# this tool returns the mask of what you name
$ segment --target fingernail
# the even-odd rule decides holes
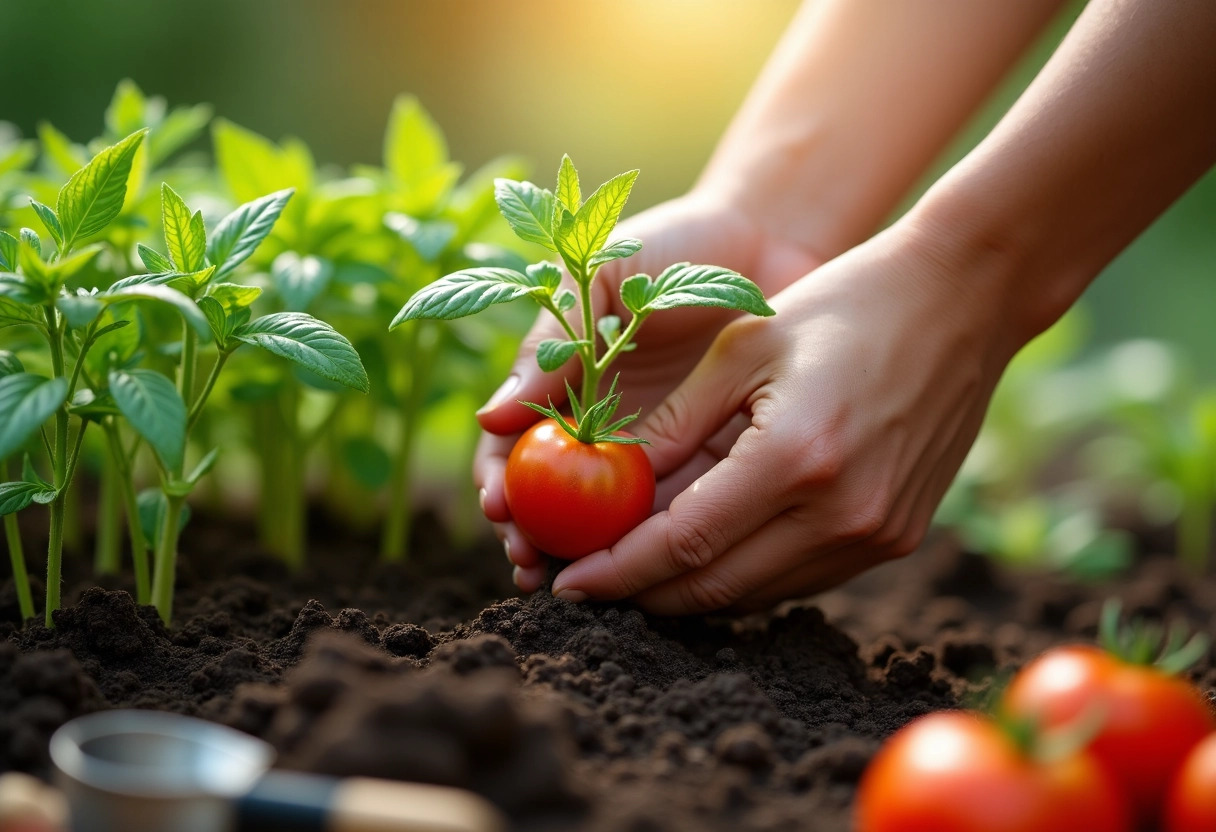
[[[481,407],[477,412],[479,414],[494,408],[510,397],[518,387],[521,380],[519,375],[512,373],[507,378],[491,397],[486,404]]]
[[[511,561],[510,552],[510,542],[508,538],[503,538],[503,546],[504,552],[506,557],[509,562]]]
[[[585,601],[588,597],[586,593],[572,589],[563,588],[554,592],[555,597],[573,603],[577,603]]]
[[[478,494],[479,506],[484,514],[485,509],[485,505],[487,497],[487,490],[484,488],[480,488]]]
[[[513,570],[512,579],[515,584],[518,588],[522,589],[520,582],[520,578],[522,574],[522,567],[516,566]]]

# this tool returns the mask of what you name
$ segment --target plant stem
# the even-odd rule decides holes
[[[590,289],[591,277],[581,272],[572,272],[579,289],[579,299],[583,322],[583,338],[586,342],[579,352],[583,367],[581,403],[584,408],[588,408],[598,398],[597,393],[602,370],[598,368],[596,358],[597,333],[595,328]]]
[[[167,506],[159,540],[157,544],[155,556],[155,569],[152,590],[152,601],[165,624],[171,623],[173,603],[177,550],[180,520],[184,497],[166,495]]]
[[[109,450],[109,458],[117,471],[124,512],[126,516],[136,588],[136,601],[141,604],[148,604],[151,600],[148,554],[148,546],[139,517],[137,497],[128,455],[123,448],[118,428],[112,419],[108,419],[103,423]]]
[[[195,378],[197,359],[197,335],[188,323],[183,322],[183,335],[179,382],[179,391],[183,402],[189,406],[195,384]]]
[[[411,482],[412,460],[422,408],[429,385],[429,381],[438,341],[433,332],[422,320],[409,325],[405,354],[411,356],[410,366],[411,372],[399,414],[398,442],[390,483],[389,502],[381,537],[381,559],[386,562],[399,562],[407,558],[413,517]]]
[[[121,498],[121,488],[117,466],[111,454],[107,453],[103,456],[97,519],[97,527],[94,558],[94,571],[100,575],[110,575],[119,574],[121,567],[121,530],[120,526]]]
[[[22,621],[32,618],[35,614],[30,583],[24,558],[24,552],[16,513],[11,513],[4,516],[5,532]],[[0,461],[0,480],[9,481],[10,475],[9,462],[6,458]]]
[[[230,352],[220,352],[198,397],[190,408],[187,423],[187,435],[202,414],[204,406],[212,391],[222,369],[231,354]]]
[[[45,625],[53,628],[53,613],[60,605],[64,514],[67,487],[69,415],[65,404],[55,412],[54,449],[52,460],[54,472],[54,484],[58,492],[50,507],[50,525],[47,562]],[[47,321],[53,373],[55,377],[64,377],[63,332],[59,325],[56,311],[48,307],[44,310]]]

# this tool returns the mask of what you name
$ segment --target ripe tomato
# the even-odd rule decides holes
[[[1216,830],[1216,732],[1198,744],[1186,758],[1175,780],[1167,798],[1164,832],[1201,832],[1205,830]]]
[[[894,735],[879,751],[862,777],[856,803],[855,832],[1106,832],[1127,832],[1130,828],[1125,805],[1108,775],[1083,751],[1049,762],[1039,762],[1023,753],[1009,736],[989,718],[967,712],[939,712],[920,718]]]
[[[1087,712],[1100,719],[1102,725],[1087,747],[1091,754],[1110,771],[1126,792],[1133,813],[1143,822],[1158,818],[1167,790],[1188,752],[1216,726],[1211,710],[1191,684],[1152,667],[1130,664],[1094,647],[1072,646],[1052,649],[1025,667],[1006,690],[1003,703],[1011,715],[1035,719],[1044,728],[1060,727],[1084,718]]]
[[[610,546],[650,515],[655,495],[655,476],[648,457],[639,445],[604,442],[583,443],[568,434],[552,419],[543,419],[523,434],[508,457],[504,483],[507,506],[520,532],[538,549],[557,558],[575,559]]]

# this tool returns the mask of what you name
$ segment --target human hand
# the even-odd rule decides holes
[[[721,202],[702,194],[692,194],[645,211],[619,225],[619,235],[641,239],[644,245],[638,255],[604,265],[593,284],[596,317],[611,313],[630,319],[620,302],[618,287],[624,278],[642,271],[656,276],[669,264],[682,261],[705,262],[732,268],[756,282],[766,294],[775,293],[819,264],[819,258],[799,245],[775,238]],[[474,480],[482,495],[482,506],[515,565],[515,581],[525,592],[538,589],[546,572],[541,556],[511,522],[503,493],[503,475],[507,457],[520,433],[540,416],[517,402],[521,400],[543,403],[550,397],[558,404],[565,399],[564,378],[576,387],[582,372],[576,360],[554,373],[542,373],[535,360],[536,345],[547,338],[565,338],[557,322],[544,315],[526,337],[509,378],[477,416],[484,430],[475,458]],[[613,365],[619,371],[624,398],[620,412],[648,411],[673,391],[700,359],[717,333],[737,314],[720,308],[673,309],[647,322],[637,338],[640,350],[623,354]],[[661,508],[694,478],[678,467],[659,477],[656,505]],[[735,439],[727,431],[723,437],[706,439],[706,447],[687,461],[689,466],[709,467]]]
[[[955,264],[908,230],[895,227],[817,270],[770,300],[776,317],[738,319],[723,330],[689,377],[642,421],[636,432],[651,442],[647,449],[660,480],[678,471],[703,471],[689,487],[612,547],[571,563],[555,578],[553,593],[570,600],[634,598],[641,607],[656,614],[688,614],[728,608],[744,611],[827,588],[877,563],[912,551],[923,537],[935,509],[973,441],[998,377],[1020,342],[1005,323],[1007,286],[988,252],[977,251],[970,262]],[[712,468],[698,460],[740,413],[749,425]]]

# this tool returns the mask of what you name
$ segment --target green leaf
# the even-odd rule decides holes
[[[144,138],[145,132],[139,131],[100,152],[84,167],[77,171],[59,191],[57,203],[57,212],[63,228],[64,247],[70,249],[76,240],[99,232],[112,222],[122,210],[127,184],[135,154]]]
[[[0,378],[25,372],[24,366],[16,354],[7,350],[0,350]]]
[[[223,349],[229,334],[226,330],[228,315],[222,304],[212,296],[206,296],[198,300],[197,304],[208,320],[214,341],[220,349]]]
[[[624,280],[620,287],[620,295],[623,303],[628,310],[635,315],[641,314],[654,295],[655,291],[652,278],[645,274],[636,274]]]
[[[4,269],[10,271],[14,271],[17,267],[18,250],[19,244],[17,239],[7,232],[0,230],[0,269]]]
[[[159,489],[149,489],[141,490],[136,499],[140,525],[146,540],[155,548],[162,534],[168,507],[167,496]],[[178,533],[184,529],[190,519],[191,511],[188,503],[183,503],[180,513],[178,525]]]
[[[399,96],[394,102],[385,136],[384,151],[384,164],[387,171],[398,181],[407,185],[416,184],[448,163],[448,149],[443,133],[414,96]]]
[[[165,273],[175,271],[173,264],[167,257],[140,242],[137,246],[137,252],[140,259],[150,273]]]
[[[112,397],[107,393],[100,395],[87,388],[81,388],[75,393],[69,407],[69,412],[84,420],[93,421],[100,421],[108,416],[121,415]]]
[[[111,308],[104,311],[99,321],[100,326],[94,340],[93,346],[86,355],[85,364],[90,374],[97,378],[106,378],[111,369],[124,366],[137,354],[141,338],[140,327],[131,321],[115,316],[115,310]]]
[[[391,458],[381,445],[369,437],[352,437],[342,444],[342,457],[348,469],[361,486],[370,491],[377,491],[387,484],[392,475],[393,465]]]
[[[49,504],[59,495],[57,490],[44,484],[19,481],[13,482],[0,483],[0,516],[16,513],[34,502],[41,504]]]
[[[477,313],[492,305],[507,302],[545,289],[532,282],[528,275],[512,270],[493,267],[483,267],[463,270],[444,276],[415,293],[390,324],[390,331],[409,319],[453,319]]]
[[[0,299],[7,300],[11,304],[25,307],[38,306],[46,303],[49,299],[49,295],[45,287],[31,283],[22,275],[6,273],[0,273]],[[20,318],[22,323],[33,319],[29,322],[44,323],[43,319],[38,317],[33,310],[28,310],[24,313],[6,307],[6,315],[16,318]]]
[[[223,119],[217,119],[213,125],[213,140],[217,165],[228,187],[237,201],[244,203],[255,200],[261,195],[287,188],[307,189],[311,187],[313,172],[313,161],[306,148],[298,141],[286,140],[281,147],[260,135]]]
[[[147,141],[149,161],[154,167],[158,166],[175,152],[195,139],[206,127],[212,116],[212,108],[207,103],[188,107],[179,107],[174,109],[158,124],[151,131]]]
[[[58,219],[52,209],[45,205],[35,200],[30,200],[31,205],[41,222],[57,245],[62,245],[63,239],[63,231]]]
[[[0,144],[0,178],[12,172],[25,170],[38,155],[38,143],[32,140],[26,140],[10,144]]]
[[[598,332],[604,340],[606,344],[611,345],[618,339],[621,329],[621,319],[615,315],[605,315],[598,320],[596,327]]]
[[[70,175],[86,164],[87,158],[81,147],[75,144],[66,136],[47,122],[40,122],[37,127],[38,136],[45,159],[49,160],[62,175]]]
[[[495,199],[501,212],[517,236],[526,241],[538,243],[551,250],[557,250],[553,234],[553,219],[555,200],[554,194],[531,183],[500,178],[495,180]]]
[[[147,441],[170,472],[180,471],[184,456],[186,433],[186,407],[173,382],[159,372],[143,369],[133,369],[126,371],[116,370],[109,373],[109,390],[119,409],[135,431]]]
[[[220,449],[217,447],[208,452],[203,458],[187,476],[185,481],[193,486],[214,467],[219,455]]]
[[[631,256],[642,248],[641,241],[631,238],[622,238],[611,243],[590,257],[587,264],[589,268],[594,268],[616,259],[623,259]]]
[[[117,84],[114,95],[105,113],[105,122],[108,132],[115,136],[125,136],[147,125],[145,115],[146,99],[139,87],[130,79],[123,79]]]
[[[215,228],[207,248],[207,255],[211,262],[219,268],[215,276],[218,280],[229,274],[241,263],[248,258],[269,234],[295,190],[287,189],[264,196],[242,205],[222,220]]]
[[[554,296],[554,302],[560,312],[567,312],[574,308],[577,302],[577,298],[573,291],[563,288],[558,291]]]
[[[767,303],[761,291],[753,282],[732,270],[716,266],[678,263],[666,268],[654,283],[651,298],[646,304],[646,311],[650,312],[678,307],[699,306],[730,308],[761,316],[770,316],[776,313]]]
[[[305,311],[330,283],[334,271],[332,262],[327,259],[310,255],[303,257],[293,251],[287,251],[276,257],[271,266],[271,279],[285,306],[288,311]]]
[[[180,292],[165,285],[142,284],[127,286],[116,290],[111,289],[97,297],[104,303],[111,304],[134,300],[151,300],[163,302],[173,306],[179,311],[188,324],[194,328],[202,337],[210,336],[210,326],[205,316],[199,309],[196,303]]]
[[[400,212],[390,212],[384,216],[384,224],[412,246],[422,260],[429,263],[437,260],[457,233],[458,227],[453,223],[441,220],[421,221]]]
[[[581,205],[581,192],[578,174],[569,156],[563,155],[558,172],[556,194],[557,199],[570,213],[576,213]]]
[[[92,245],[75,252],[64,259],[47,266],[47,271],[51,275],[52,285],[60,286],[69,280],[85,268],[102,249],[97,245]]]
[[[216,270],[216,266],[209,266],[200,271],[187,273],[174,271],[135,275],[120,279],[112,284],[106,292],[110,293],[136,286],[167,286],[192,297],[200,289],[209,283]]]
[[[368,378],[358,354],[348,340],[338,333],[329,325],[306,314],[294,312],[285,312],[264,316],[236,329],[232,336],[242,342],[261,347],[325,378],[365,393],[369,390]]]
[[[528,265],[525,270],[532,284],[543,288],[551,294],[560,287],[562,273],[560,268],[556,265],[547,261],[543,261],[539,263]]]
[[[21,247],[27,248],[35,255],[36,259],[41,260],[42,252],[41,241],[38,234],[33,230],[22,226],[19,232],[19,238]],[[22,262],[22,256],[19,249],[18,256],[18,261]]]
[[[166,183],[162,183],[162,217],[164,236],[169,258],[175,270],[188,273],[203,269],[206,250],[206,240],[201,213],[193,215],[183,199]]]
[[[581,267],[586,266],[590,258],[604,246],[616,224],[638,175],[637,169],[614,177],[599,187],[580,208],[571,221],[564,217],[560,227],[555,230],[555,239],[558,250],[568,261]]]
[[[556,339],[546,339],[539,343],[537,349],[537,358],[538,364],[543,371],[550,372],[557,370],[571,358],[580,346],[585,345],[587,341],[567,341]]]
[[[68,379],[60,377],[51,379],[28,373],[19,373],[0,378],[0,459],[6,458],[23,446],[26,441],[67,399]]]
[[[248,307],[263,293],[260,287],[228,283],[216,283],[211,285],[208,294],[222,304],[226,310],[230,312],[236,309]]]
[[[2,292],[4,283],[0,280],[0,328],[21,325],[27,325],[44,326],[45,320],[34,313],[33,309],[21,303],[13,301]]]
[[[56,305],[66,320],[70,328],[78,329],[88,326],[99,316],[103,309],[103,304],[88,290],[79,289],[73,294],[66,294],[59,296],[56,300]]]

